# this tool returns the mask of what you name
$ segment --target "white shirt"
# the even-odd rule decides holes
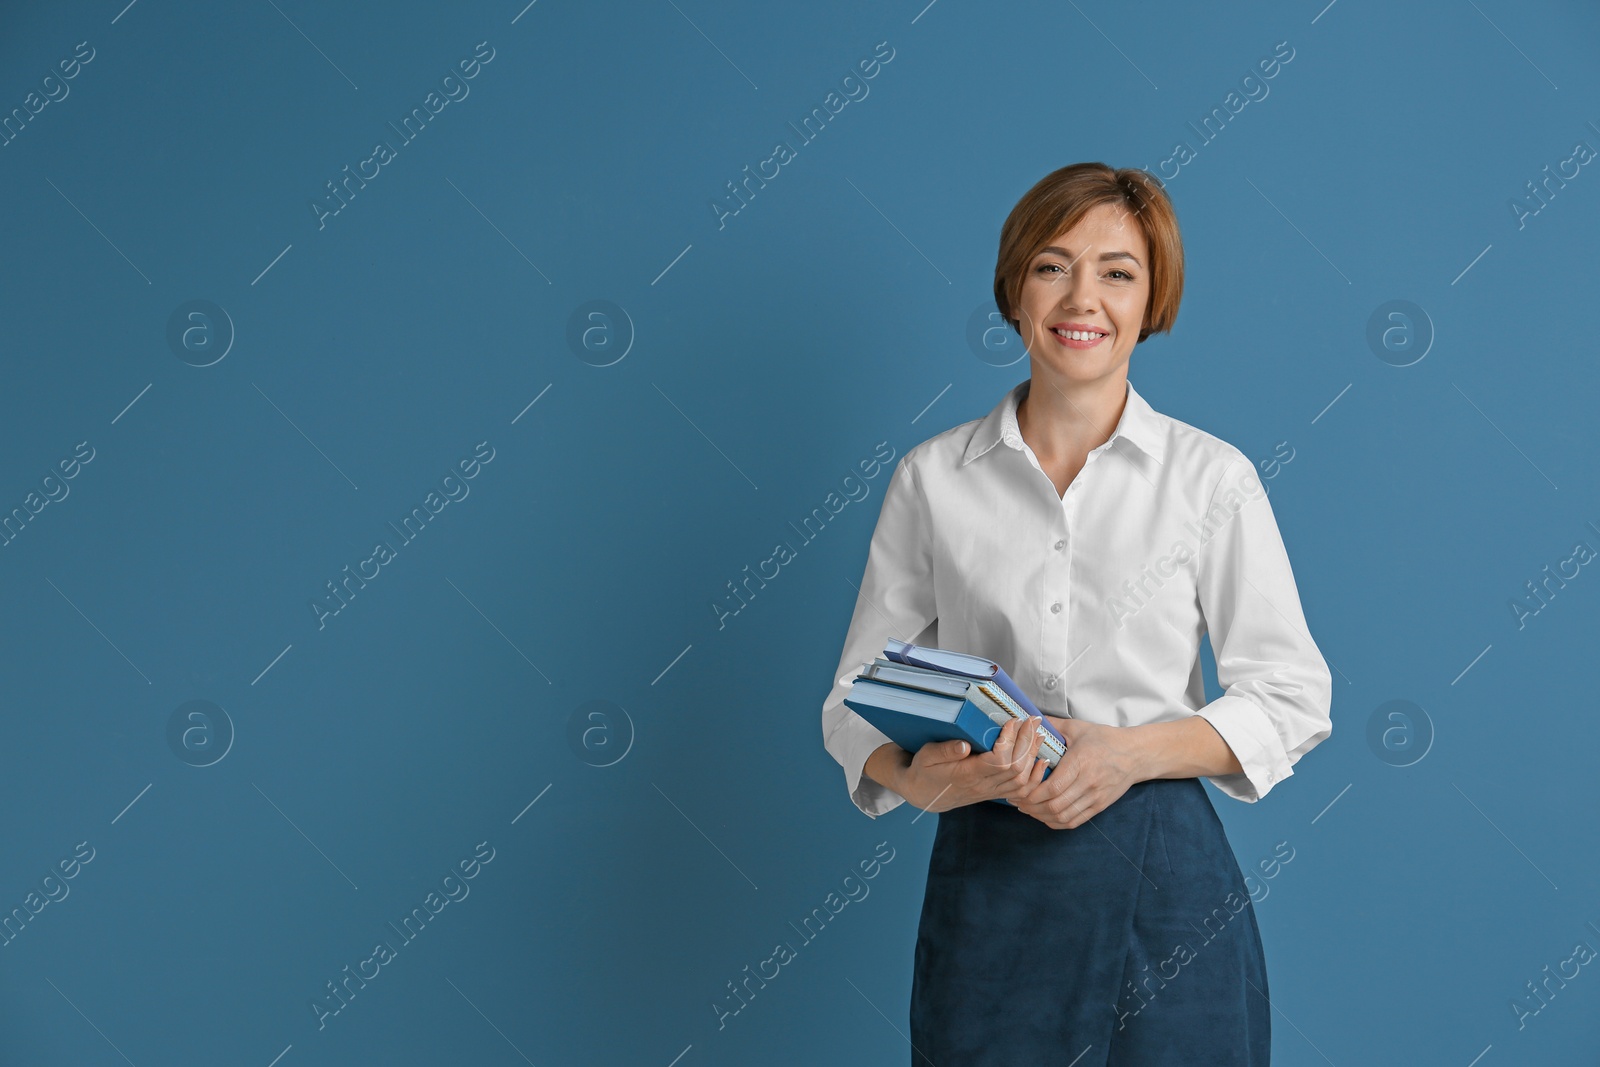
[[[1308,631],[1291,568],[1272,510],[1252,463],[1236,446],[1154,410],[1128,383],[1123,413],[1111,438],[1095,449],[1061,496],[1020,434],[1015,412],[1031,383],[1024,379],[986,417],[953,427],[913,447],[898,463],[886,489],[835,682],[821,710],[825,747],[842,766],[850,797],[873,818],[901,804],[905,798],[862,774],[867,756],[890,739],[842,703],[861,665],[879,657],[888,637],[986,656],[1000,663],[1043,712],[1119,727],[1201,715],[1212,724],[1239,760],[1244,772],[1209,779],[1230,797],[1253,803],[1290,774],[1297,759],[1330,735],[1331,675]],[[1199,641],[1209,630],[1223,696],[1205,704]]]

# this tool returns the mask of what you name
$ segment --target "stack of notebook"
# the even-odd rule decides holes
[[[863,666],[843,702],[902,748],[913,754],[926,743],[953,740],[966,740],[974,753],[990,751],[1004,724],[1013,719],[1042,718],[1038,755],[1052,770],[1066,751],[1066,741],[999,665],[988,658],[889,639],[883,657]]]

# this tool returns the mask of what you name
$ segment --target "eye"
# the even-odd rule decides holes
[[[1043,273],[1053,269],[1059,270],[1059,264],[1047,263],[1036,268],[1036,273]]]
[[[1126,280],[1132,280],[1132,275],[1119,268],[1110,272],[1113,274],[1121,274]]]

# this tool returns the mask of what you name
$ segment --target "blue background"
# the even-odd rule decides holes
[[[904,806],[874,823],[853,808],[818,729],[887,476],[880,475],[735,616],[712,607],[884,440],[896,451],[986,412],[1028,371],[1015,348],[978,346],[1000,224],[1021,193],[1051,169],[1084,159],[1155,169],[1185,140],[1194,156],[1163,171],[1184,229],[1188,285],[1175,331],[1138,347],[1129,375],[1154,406],[1260,457],[1312,632],[1335,671],[1334,733],[1259,805],[1211,794],[1246,870],[1286,841],[1295,853],[1256,903],[1271,969],[1278,1064],[1592,1064],[1600,1037],[1600,973],[1588,965],[1520,1027],[1510,1001],[1600,933],[1595,694],[1600,577],[1587,565],[1539,605],[1525,587],[1600,537],[1593,341],[1582,320],[1599,233],[1593,165],[1534,201],[1526,186],[1600,138],[1594,8],[1572,3],[1109,5],[575,3],[98,3],[7,6],[0,38],[0,114],[19,107],[82,40],[94,57],[0,149],[4,213],[0,513],[11,513],[85,440],[94,456],[0,551],[4,833],[0,912],[10,914],[81,841],[94,855],[0,950],[0,1060],[31,1064],[904,1064],[912,950],[934,820]],[[321,1028],[311,1004],[484,841],[494,859]],[[483,441],[495,457],[334,616],[310,607]],[[390,130],[482,42],[494,55],[410,144]],[[790,130],[882,42],[894,55],[811,143]],[[1282,42],[1294,54],[1208,144],[1191,129]],[[791,931],[881,845],[894,856],[813,942]],[[784,939],[799,955],[720,1029],[713,1004]],[[384,139],[396,156],[321,226],[311,204]],[[721,225],[713,202],[783,139],[797,155]],[[185,348],[167,337],[195,300],[214,303]],[[1396,699],[1413,709],[1375,741],[1368,724]]]

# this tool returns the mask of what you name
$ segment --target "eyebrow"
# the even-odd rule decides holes
[[[1102,262],[1110,260],[1128,260],[1142,267],[1138,259],[1130,253],[1125,251],[1108,251],[1100,254],[1098,258]],[[1075,258],[1070,252],[1057,246],[1049,246],[1041,250],[1040,254],[1049,253],[1054,253],[1070,260]]]

